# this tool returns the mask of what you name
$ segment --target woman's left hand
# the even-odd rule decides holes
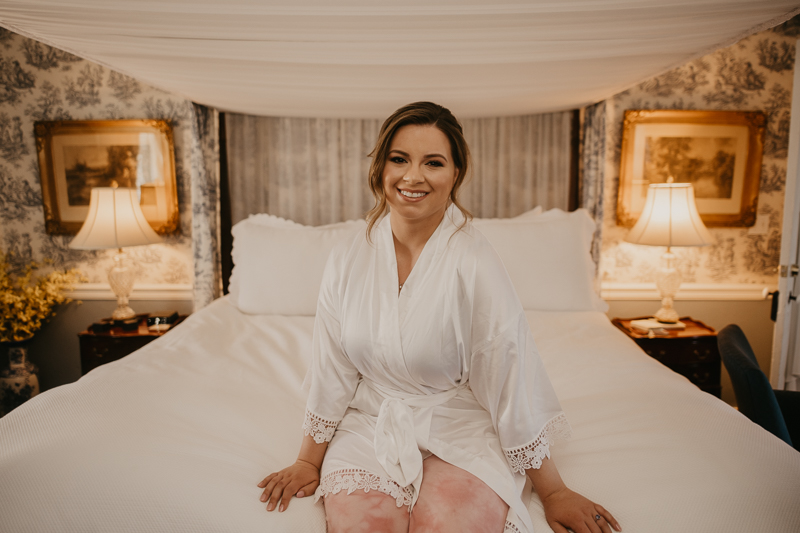
[[[611,533],[612,528],[617,531],[621,531],[621,527],[614,517],[602,506],[567,488],[563,488],[552,493],[542,500],[544,507],[546,520],[555,533],[567,533],[568,529],[576,533]]]

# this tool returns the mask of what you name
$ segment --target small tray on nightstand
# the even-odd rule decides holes
[[[717,346],[716,330],[701,322],[685,316],[679,320],[687,325],[683,330],[668,330],[665,335],[651,336],[646,333],[642,333],[630,327],[630,322],[649,317],[638,317],[629,319],[614,318],[611,322],[632,339],[649,355],[674,371],[686,377],[701,389],[717,397],[721,397],[721,361]]]

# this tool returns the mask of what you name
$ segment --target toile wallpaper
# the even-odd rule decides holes
[[[33,124],[39,120],[89,120],[157,118],[171,120],[174,128],[175,157],[180,215],[179,232],[166,236],[163,244],[135,247],[127,249],[136,265],[138,283],[191,284],[198,278],[202,283],[195,290],[195,300],[202,305],[218,295],[218,273],[213,255],[218,237],[218,179],[216,141],[216,112],[164,92],[101,66],[0,28],[0,249],[10,254],[11,265],[19,266],[33,260],[51,260],[57,268],[78,267],[92,283],[105,283],[115,250],[81,251],[67,248],[72,236],[50,236],[45,231],[38,163]],[[193,245],[193,211],[198,211],[194,225],[204,229],[203,239]]]
[[[624,112],[629,109],[662,109],[763,111],[767,116],[758,208],[758,216],[770,220],[766,235],[751,235],[746,228],[709,228],[716,242],[703,248],[676,247],[672,249],[678,256],[684,282],[703,283],[745,283],[774,285],[778,278],[784,187],[786,175],[789,128],[796,40],[800,34],[800,23],[793,19],[778,27],[755,34],[729,47],[721,49],[646,81],[607,100],[607,154],[605,170],[604,200],[606,206],[616,206]],[[610,207],[603,213],[603,239],[600,268],[603,281],[620,282],[653,282],[664,248],[630,244],[623,241],[629,229],[617,226],[615,208]]]

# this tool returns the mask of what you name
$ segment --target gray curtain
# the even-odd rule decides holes
[[[265,212],[304,224],[317,225],[362,217],[374,204],[367,186],[368,156],[376,141],[380,125],[379,120],[282,118],[250,116],[226,113],[227,146],[232,218],[233,224],[253,213]],[[463,203],[475,216],[483,218],[515,216],[538,205],[568,209],[571,112],[538,115],[464,120],[463,125],[472,153],[473,171],[462,192]]]
[[[483,218],[503,218],[516,216],[539,205],[545,209],[556,208],[568,210],[571,148],[570,144],[572,111],[546,114],[463,120],[462,125],[472,154],[473,168],[471,179],[465,184],[461,197],[465,206],[472,211],[475,216]]]
[[[194,310],[197,311],[222,295],[222,283],[220,241],[220,219],[219,118],[218,111],[193,103],[191,166],[192,245],[194,269]]]
[[[604,169],[606,157],[606,103],[604,101],[581,110],[581,132],[579,178],[579,203],[580,207],[586,208],[595,221],[596,229],[592,246],[592,256],[599,269],[599,264],[602,240],[603,214]]]
[[[367,156],[371,151],[377,138],[380,125],[379,120],[356,120],[262,117],[225,113],[231,205],[231,216],[233,224],[254,213],[268,213],[308,225],[319,225],[359,218],[373,206],[373,200],[366,181],[370,160]]]

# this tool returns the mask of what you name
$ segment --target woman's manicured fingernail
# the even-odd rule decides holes
[[[279,512],[283,512],[284,508],[285,507],[281,504],[279,508]]]
[[[273,509],[273,504],[271,503],[267,506],[267,510],[270,511],[274,510]]]
[[[266,501],[266,497],[267,496],[263,495],[260,498],[261,503]]]
[[[299,498],[301,498],[305,496],[304,491],[299,491],[301,492],[298,492],[296,496]]]

